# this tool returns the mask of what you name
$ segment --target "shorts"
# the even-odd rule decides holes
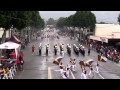
[[[31,51],[34,52],[34,50]]]

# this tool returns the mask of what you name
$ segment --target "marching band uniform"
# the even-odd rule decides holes
[[[48,56],[48,51],[49,45],[48,43],[46,46],[46,53]]]
[[[39,55],[41,55],[42,46],[39,46]]]
[[[59,70],[62,77],[65,79],[67,78],[65,75],[66,72],[63,68],[64,66],[61,62],[59,66],[60,68],[60,70]]]
[[[68,67],[67,66],[65,74],[67,78],[69,78],[70,72]]]
[[[90,71],[88,75],[92,75],[91,74],[93,71],[92,65],[90,68]]]
[[[75,58],[72,62],[72,70],[75,71],[76,63]]]
[[[61,53],[63,55],[61,55],[63,59],[64,55],[64,51],[62,50]]]
[[[54,50],[56,56],[57,53],[57,45],[58,44],[54,45]]]
[[[96,67],[96,72],[99,73],[99,66],[98,61]]]
[[[67,68],[72,68],[72,63],[71,60],[67,66],[69,67]]]
[[[81,79],[87,79],[87,71],[85,70],[84,69],[81,75]]]

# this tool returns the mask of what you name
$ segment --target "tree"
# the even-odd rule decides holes
[[[47,22],[47,25],[54,25],[55,24],[55,20],[53,18],[49,18]]]
[[[2,37],[2,38],[1,42],[4,43],[6,39],[6,32],[9,28],[10,30],[11,25],[12,27],[11,20],[11,16],[13,12],[14,11],[0,11],[0,28],[1,26],[4,30]]]
[[[94,14],[90,11],[77,11],[74,15],[73,20],[74,24],[73,22],[74,26],[79,27],[79,29],[83,28],[82,34],[83,33],[84,29],[84,28],[88,28],[92,30],[90,31],[94,31],[96,22],[96,18]],[[83,36],[84,35],[82,35],[82,36]]]
[[[60,28],[63,28],[65,26],[65,22],[66,18],[62,17],[60,17],[57,22],[56,26]]]
[[[11,16],[15,18],[12,18],[11,22],[13,26],[19,30],[19,31],[26,27],[30,25],[31,20],[31,16],[32,12],[30,11],[17,11],[13,13],[15,14]]]
[[[0,11],[0,27],[4,28],[5,29],[3,34],[2,39],[5,39],[6,35],[6,32],[13,24],[14,28],[16,28],[20,31],[25,28],[29,26],[36,28],[40,28],[44,27],[44,21],[39,14],[39,12],[37,11]]]
[[[119,25],[120,23],[120,15],[119,13],[118,19]]]

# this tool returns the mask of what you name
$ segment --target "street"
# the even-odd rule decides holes
[[[79,42],[76,40],[72,40],[68,37],[66,37],[60,36],[60,37],[59,41],[57,38],[43,38],[45,39],[38,38],[37,40],[33,40],[26,48],[24,51],[25,56],[24,59],[25,63],[24,65],[24,69],[23,71],[19,71],[14,78],[15,79],[62,79],[61,75],[60,77],[60,72],[55,71],[58,70],[59,70],[59,66],[55,64],[53,64],[54,59],[60,56],[60,54],[59,47],[56,57],[54,54],[54,44],[56,44],[60,45],[61,44],[59,43],[64,44],[64,49],[65,55],[63,59],[62,58],[62,62],[66,67],[69,62],[70,58],[76,59],[76,72],[74,72],[70,71],[70,75],[69,79],[80,79],[80,78],[82,71],[80,67],[79,62],[81,60],[85,60],[92,59],[96,62],[93,62],[94,77],[90,78],[89,76],[88,79],[120,79],[120,69],[119,71],[120,65],[112,62],[108,60],[107,62],[99,62],[100,66],[99,73],[96,73],[96,67],[95,69],[97,58],[98,60],[98,53],[95,51],[91,50],[90,56],[89,57],[87,52],[89,48],[85,47],[85,52],[86,50],[85,57],[79,53],[78,57],[74,52],[73,49],[73,44],[79,45]],[[71,44],[72,48],[71,56],[68,55],[66,47],[67,44]],[[43,55],[39,56],[38,49],[40,43],[42,43],[42,54]],[[47,57],[46,55],[46,49],[45,45],[48,44],[50,44],[49,53]],[[32,55],[32,51],[31,49],[32,45],[35,45],[35,51],[34,55]],[[87,73],[89,73],[89,68],[85,68],[87,69]]]

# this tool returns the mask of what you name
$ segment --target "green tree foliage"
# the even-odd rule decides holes
[[[13,12],[7,11],[0,11],[0,27],[1,27],[5,28],[5,30],[10,28],[11,26],[11,22],[10,24],[11,18],[11,16]]]
[[[20,30],[28,26],[31,26],[36,28],[40,27],[40,28],[44,26],[44,24],[45,24],[43,19],[41,17],[38,11],[0,11],[0,27],[2,27],[6,29],[9,29],[12,25],[19,30]]]
[[[10,29],[13,24],[13,27],[18,29],[20,31],[25,28],[30,26],[31,27],[38,28],[36,29],[43,28],[45,24],[43,19],[41,17],[39,13],[39,11],[0,11],[0,27],[4,28],[5,29],[3,34],[2,37],[3,38],[7,37],[6,36],[6,30]],[[4,43],[4,40],[3,41]]]
[[[119,25],[120,23],[120,15],[119,13],[118,19]]]
[[[88,28],[89,26],[90,29],[94,29],[95,27],[96,22],[96,18],[94,14],[90,11],[77,11],[75,14],[70,16],[66,18],[59,18],[58,23],[57,21],[57,26],[60,27],[66,26],[66,24],[69,28],[70,26],[74,27],[85,28],[83,27]]]
[[[47,22],[47,25],[54,25],[55,24],[55,20],[53,18],[49,18]]]
[[[57,22],[56,25],[56,26],[60,28],[61,27],[67,26],[66,25],[67,21],[66,18],[62,17],[60,17]]]

